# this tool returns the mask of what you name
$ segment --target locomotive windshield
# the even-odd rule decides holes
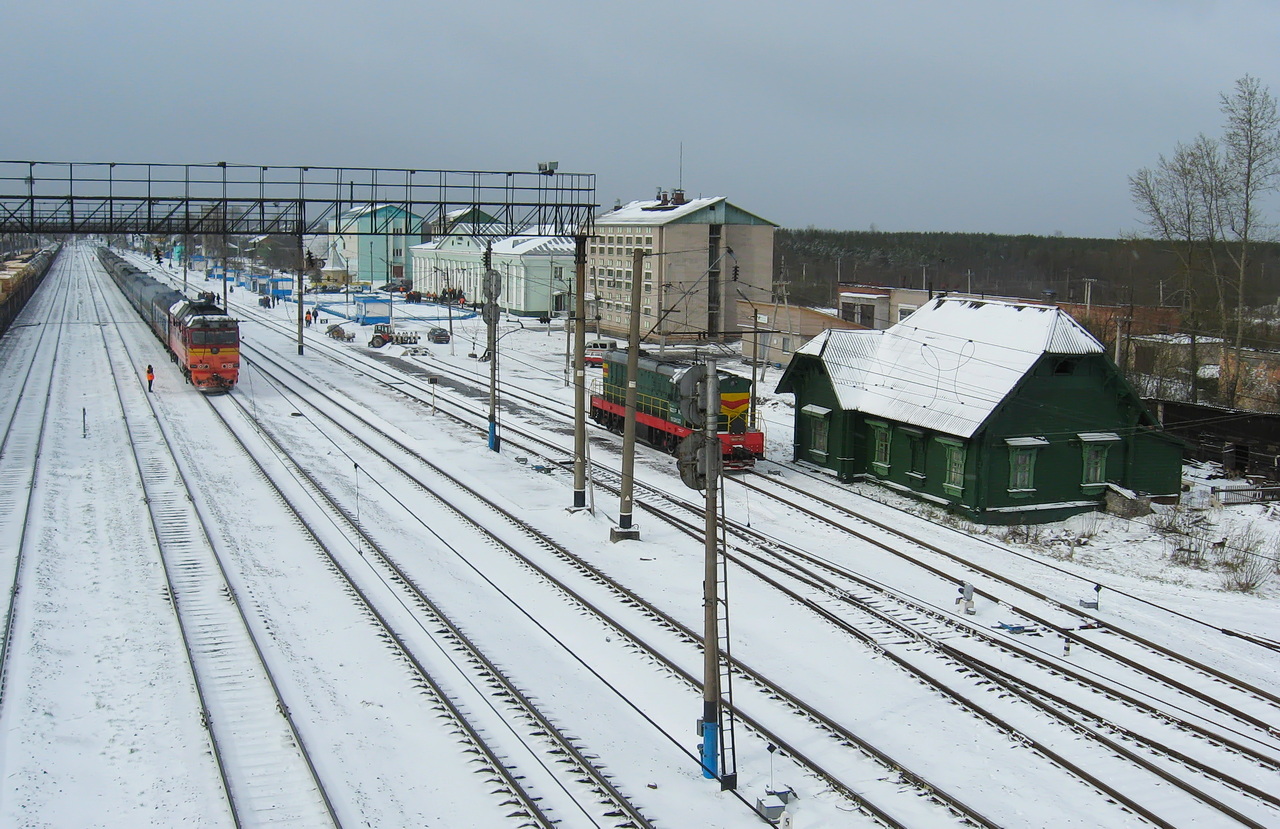
[[[191,333],[191,341],[193,346],[218,346],[233,345],[238,342],[238,330],[234,327],[221,327],[219,328],[211,328],[193,329]]]

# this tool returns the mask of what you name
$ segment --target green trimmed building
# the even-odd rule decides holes
[[[1039,523],[1102,508],[1111,489],[1162,499],[1178,497],[1181,483],[1182,442],[1165,434],[1096,338],[1056,306],[941,296],[886,330],[828,330],[797,350],[776,391],[795,394],[794,459],[833,470],[842,480],[873,480],[946,507],[975,521],[1004,524]]]

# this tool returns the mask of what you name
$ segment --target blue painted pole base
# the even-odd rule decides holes
[[[703,740],[700,746],[701,752],[701,759],[704,779],[716,779],[718,775],[718,722],[704,722],[702,733]]]

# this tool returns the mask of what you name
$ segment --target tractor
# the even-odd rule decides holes
[[[419,334],[415,332],[401,331],[396,331],[393,325],[389,323],[380,323],[374,325],[374,331],[369,343],[369,347],[379,348],[388,343],[398,345],[412,345],[419,343]]]

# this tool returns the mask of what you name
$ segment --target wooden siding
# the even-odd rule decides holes
[[[844,481],[867,477],[987,523],[1036,523],[1102,507],[1109,483],[1154,496],[1177,495],[1181,478],[1181,442],[1158,430],[1151,415],[1105,355],[1044,355],[970,440],[840,408],[835,390],[819,357],[798,354],[778,388],[795,394],[796,413],[794,458],[832,470]],[[830,410],[827,452],[814,451],[814,414],[811,405]],[[957,488],[948,481],[949,446],[964,452],[963,478]],[[1086,481],[1086,463],[1090,445],[1105,456],[1100,482]],[[877,432],[887,435],[888,463],[876,463]],[[1030,475],[1026,481],[1014,480],[1019,468]],[[1015,468],[1014,460],[1021,454],[1028,464]]]

